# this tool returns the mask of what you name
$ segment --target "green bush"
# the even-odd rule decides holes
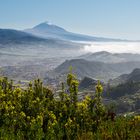
[[[125,140],[130,139],[136,140],[140,139],[140,121],[139,117],[132,118],[116,117],[115,119],[111,116],[112,114],[105,107],[102,102],[102,93],[103,89],[99,81],[96,87],[96,93],[91,97],[87,95],[83,101],[79,101],[77,96],[78,92],[78,81],[75,75],[69,73],[67,77],[67,86],[62,82],[62,89],[59,95],[59,99],[55,99],[53,92],[49,89],[43,86],[43,84],[40,80],[36,80],[32,83],[25,89],[20,88],[20,86],[14,86],[12,81],[10,81],[6,78],[1,78],[0,81],[0,139],[7,140],[49,140],[88,140],[92,139],[103,140],[113,140],[111,139],[120,140]]]

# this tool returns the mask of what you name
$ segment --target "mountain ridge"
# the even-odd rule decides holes
[[[82,59],[73,59],[71,60],[67,60],[52,71],[52,74],[50,71],[50,75],[56,76],[65,75],[69,72],[69,67],[72,66],[73,68],[73,72],[80,78],[88,77],[101,80],[107,81],[112,78],[118,77],[120,75],[124,73],[128,73],[132,71],[134,69],[138,67],[140,68],[140,62],[131,62],[113,63],[106,63],[94,61],[90,61]]]
[[[80,59],[84,59],[90,61],[97,61],[107,63],[117,63],[121,62],[136,61],[140,61],[140,54],[136,53],[112,53],[105,51],[99,51],[101,52],[89,53],[85,54],[78,57],[76,58]]]
[[[131,70],[131,72],[127,74],[123,74],[118,77],[114,79],[109,80],[109,83],[113,86],[119,85],[120,84],[124,84],[128,82],[140,82],[140,68],[135,68],[135,70],[134,68],[132,72]]]
[[[61,27],[58,26],[54,24],[50,24],[49,22],[44,22],[42,23],[41,23],[37,25],[32,28],[25,29],[24,31],[32,34],[40,36],[46,38],[56,38],[64,40],[79,41],[99,41],[104,42],[109,41],[116,42],[114,41],[119,42],[125,41],[123,42],[129,42],[129,41],[133,42],[133,40],[120,39],[116,39],[104,37],[98,37],[87,35],[81,34],[70,32]]]

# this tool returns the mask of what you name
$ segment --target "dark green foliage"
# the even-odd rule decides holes
[[[97,83],[97,80],[91,79],[93,78],[86,77],[82,79],[79,85],[79,89],[81,90],[88,89],[94,90],[94,85],[98,84]]]
[[[129,82],[124,83],[117,85],[119,86],[113,87],[108,87],[107,91],[105,92],[108,93],[109,93],[109,97],[113,98],[114,99],[115,99],[122,96],[126,95],[130,95],[136,93],[140,88],[140,82],[129,81]]]

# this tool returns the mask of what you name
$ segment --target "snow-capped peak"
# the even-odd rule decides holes
[[[45,22],[44,23],[44,24],[51,25],[53,25],[51,22],[47,21]]]

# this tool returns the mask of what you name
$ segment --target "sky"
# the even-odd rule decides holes
[[[116,38],[127,39],[140,40],[140,0],[0,0],[0,28],[10,28],[24,30],[22,29],[30,28],[42,22],[48,21],[52,23],[62,27],[69,31],[79,33],[96,36]]]

